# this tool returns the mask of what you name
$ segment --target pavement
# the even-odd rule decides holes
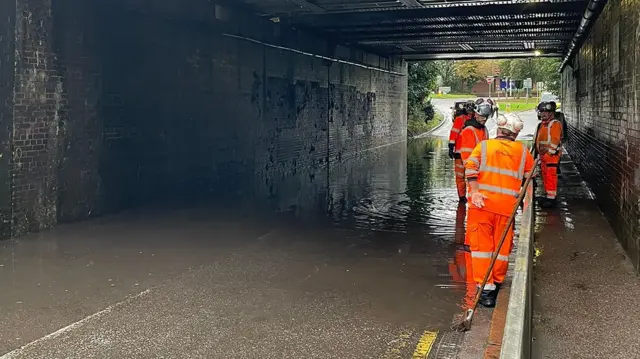
[[[534,327],[533,358],[569,359],[574,358],[640,358],[640,341],[638,337],[640,317],[637,313],[640,306],[640,280],[618,242],[613,230],[598,208],[592,194],[581,179],[575,167],[568,156],[564,156],[561,166],[561,174],[559,186],[559,208],[551,210],[539,210],[537,217],[536,245],[541,251],[534,268]]]
[[[432,102],[436,109],[445,115],[445,117],[443,125],[439,127],[431,133],[432,136],[443,137],[448,137],[452,125],[451,112],[451,108],[456,101],[465,100],[469,99],[432,99]],[[515,112],[523,121],[524,127],[517,138],[520,140],[532,140],[538,123],[536,112],[532,110],[531,111]],[[489,134],[492,138],[496,136],[496,124],[494,118],[488,120],[486,124]]]

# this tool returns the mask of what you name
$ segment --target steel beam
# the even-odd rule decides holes
[[[312,3],[307,0],[291,0],[295,3],[313,12],[314,13],[320,14],[325,13],[324,9]]]
[[[424,6],[418,1],[416,0],[399,0],[402,4],[409,8],[419,8]]]
[[[586,7],[579,26],[573,38],[570,43],[566,54],[560,66],[559,71],[562,72],[566,64],[572,59],[576,52],[581,48],[593,25],[599,16],[607,2],[607,0],[590,0]]]
[[[573,33],[568,32],[566,33],[542,33],[533,35],[521,34],[510,35],[508,34],[486,34],[470,35],[468,34],[456,36],[440,36],[426,37],[422,36],[414,37],[408,37],[393,39],[360,41],[359,44],[372,46],[389,44],[394,45],[404,44],[410,46],[414,44],[418,45],[423,44],[461,43],[477,44],[486,43],[502,43],[517,42],[521,43],[525,41],[554,41],[561,42],[569,40],[573,37]]]
[[[474,36],[488,34],[493,34],[499,31],[501,35],[530,35],[534,36],[541,33],[568,33],[575,32],[577,26],[553,27],[546,28],[539,26],[529,26],[525,27],[519,27],[515,30],[509,27],[485,29],[471,28],[467,30],[446,28],[434,29],[430,31],[414,31],[387,33],[375,33],[359,35],[354,35],[350,33],[346,33],[340,36],[340,38],[349,41],[382,40],[380,41],[403,40],[409,38],[415,38],[439,36],[448,36],[463,35]]]
[[[377,24],[337,24],[331,27],[319,27],[326,32],[336,32],[363,33],[377,31],[397,31],[401,32],[407,29],[418,29],[454,25],[462,27],[469,26],[500,26],[497,24],[507,24],[511,23],[524,24],[536,24],[542,27],[546,26],[551,23],[555,24],[564,23],[578,24],[580,21],[580,13],[576,11],[572,13],[557,14],[559,13],[547,14],[545,18],[536,17],[512,18],[496,20],[491,18],[472,20],[468,20],[468,17],[445,20],[437,19],[422,19],[402,22],[394,24],[387,24],[383,25]]]
[[[563,52],[565,47],[561,44],[541,46],[531,49],[524,48],[521,44],[499,44],[492,46],[485,46],[474,44],[473,46],[469,45],[469,48],[463,47],[459,44],[447,44],[445,45],[419,46],[411,47],[412,51],[403,50],[398,47],[389,48],[385,49],[384,54],[388,56],[406,56],[414,54],[435,53],[457,53],[480,52],[502,52],[525,51],[533,52],[537,50],[545,53],[554,52]]]
[[[356,31],[344,31],[339,34],[341,38],[351,39],[352,38],[369,38],[394,37],[412,34],[417,35],[449,31],[460,32],[488,31],[523,32],[530,30],[544,30],[550,28],[561,28],[570,31],[575,31],[577,27],[578,21],[559,24],[534,24],[534,23],[519,25],[506,24],[494,25],[479,24],[473,25],[453,26],[451,27],[439,25],[431,25],[418,28],[404,29],[382,30]]]
[[[414,54],[400,55],[403,59],[410,61],[435,60],[446,59],[454,59],[458,60],[467,59],[492,59],[515,58],[546,57],[553,57],[562,58],[562,51],[541,54],[537,57],[534,51],[513,51],[491,52],[483,51],[481,52],[459,52],[437,53],[418,53]]]
[[[405,45],[401,45],[397,47],[399,48],[399,49],[404,51],[407,52],[414,52],[416,51],[412,48]]]
[[[455,17],[467,19],[470,15],[487,17],[540,14],[575,14],[577,10],[586,5],[586,0],[568,0],[564,2],[507,3],[503,4],[480,3],[468,6],[453,6],[404,9],[405,10],[367,11],[335,14],[329,13],[313,15],[297,15],[288,20],[293,24],[315,27],[330,27],[342,24],[376,24],[380,25],[391,24],[396,24],[424,19]],[[493,21],[501,21],[495,17]]]

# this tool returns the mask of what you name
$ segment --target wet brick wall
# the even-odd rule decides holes
[[[77,220],[141,204],[173,198],[203,198],[243,200],[273,209],[328,209],[333,167],[374,148],[406,139],[406,76],[337,63],[267,46],[258,41],[365,64],[400,73],[406,72],[406,65],[400,60],[387,59],[328,43],[293,30],[199,0],[185,2],[125,0],[87,2],[78,0],[19,0],[19,61],[16,70],[16,115],[13,122],[14,234],[47,227],[61,221]]]
[[[615,0],[609,2],[592,29],[590,34],[573,63],[563,71],[562,106],[568,120],[570,136],[567,146],[572,158],[597,197],[598,203],[609,220],[619,239],[637,269],[640,268],[639,194],[640,184],[640,75],[637,69],[640,50],[640,2]],[[615,31],[616,27],[620,30],[616,37]]]
[[[0,238],[6,238],[10,236],[11,232],[11,205],[12,201],[10,161],[11,155],[10,135],[12,131],[13,121],[13,91],[15,64],[15,39],[16,1],[5,1],[0,4],[0,40]]]
[[[59,156],[60,125],[65,116],[66,98],[53,47],[52,35],[53,25],[50,1],[34,0],[17,1],[16,50],[17,54],[14,83],[14,112],[12,130],[12,188],[13,232],[18,233],[50,227],[57,222],[57,168]]]

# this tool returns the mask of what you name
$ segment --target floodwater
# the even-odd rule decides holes
[[[2,244],[0,251],[0,327],[0,354],[12,352],[0,358],[339,358],[408,357],[423,332],[448,328],[454,315],[461,311],[468,289],[464,279],[466,264],[460,250],[464,234],[464,206],[459,206],[454,182],[452,161],[447,157],[447,142],[442,139],[422,139],[379,148],[329,168],[327,193],[323,195],[326,211],[310,214],[298,210],[270,214],[258,213],[245,206],[219,208],[212,204],[137,209],[81,223],[71,224]]]

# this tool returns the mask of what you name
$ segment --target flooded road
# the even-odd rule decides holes
[[[329,168],[328,185],[323,214],[299,209],[266,215],[246,206],[221,206],[210,203],[144,208],[81,223],[60,226],[51,231],[4,243],[0,253],[1,312],[0,353],[12,352],[0,358],[147,358],[170,357],[209,358],[331,358],[410,357],[423,332],[447,329],[454,314],[459,313],[469,291],[465,283],[465,258],[458,249],[464,235],[464,206],[458,206],[451,161],[447,157],[446,140],[437,138],[417,140],[379,148]]]

